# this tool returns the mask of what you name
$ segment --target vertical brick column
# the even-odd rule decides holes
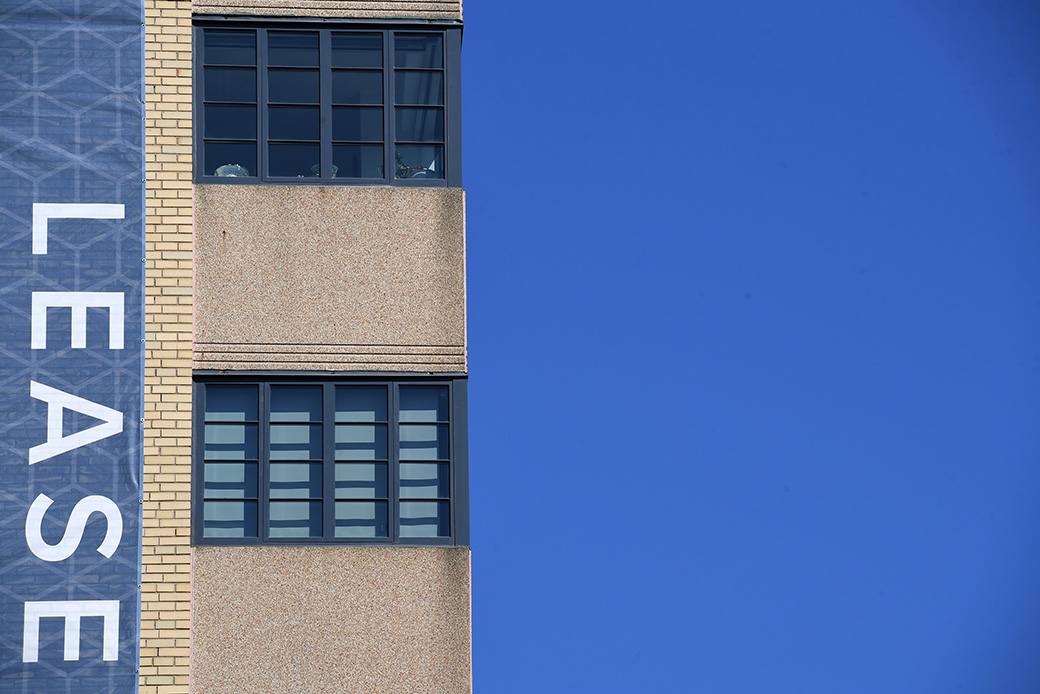
[[[146,316],[143,539],[143,568],[140,690],[142,694],[187,694],[189,688],[191,581],[190,525],[192,297],[191,28],[191,0],[145,0],[146,32],[145,74],[146,90]]]

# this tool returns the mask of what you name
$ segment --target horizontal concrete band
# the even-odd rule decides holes
[[[252,352],[264,354],[312,354],[319,355],[346,354],[369,355],[423,355],[464,356],[465,350],[464,345],[381,345],[359,344],[305,344],[213,343],[195,342],[196,352]]]
[[[448,373],[453,374],[464,370],[464,363],[452,363],[438,364],[411,362],[365,362],[334,362],[328,361],[284,362],[246,361],[239,362],[221,361],[207,361],[193,363],[195,369],[215,370],[231,372],[269,370],[319,372],[331,371],[336,372],[367,372],[378,371],[390,373],[412,373],[417,372],[433,374]]]
[[[193,0],[193,12],[200,14],[245,14],[291,16],[375,18],[414,18],[462,20],[462,2],[435,0],[400,0],[385,2],[362,2],[346,0]]]
[[[240,370],[248,369],[341,370],[436,371],[466,371],[465,346],[414,346],[360,345],[243,345],[208,343],[196,343],[193,364],[196,369],[217,369]]]

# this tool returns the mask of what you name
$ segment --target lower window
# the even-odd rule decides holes
[[[457,459],[465,453],[455,440],[465,434],[464,380],[368,380],[316,381],[281,379],[250,380],[213,377],[196,380],[196,422],[194,515],[195,541],[201,544],[330,542],[452,544],[457,540]]]

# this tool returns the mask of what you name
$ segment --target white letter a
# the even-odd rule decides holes
[[[118,411],[31,380],[30,385],[30,397],[48,402],[47,431],[47,441],[29,449],[29,464],[31,465],[122,432],[123,428],[123,414]],[[63,422],[65,408],[103,421],[101,423],[63,437]]]

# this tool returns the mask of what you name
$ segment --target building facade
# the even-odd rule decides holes
[[[145,106],[146,232],[140,691],[150,694],[250,694],[322,692],[453,693],[471,691],[470,570],[466,433],[465,203],[461,181],[460,70],[462,11],[460,2],[436,0],[145,0]]]
[[[455,693],[471,692],[470,571],[467,456],[465,206],[461,164],[462,2],[446,0],[144,0],[144,313],[144,407],[140,420],[141,445],[129,443],[126,456],[141,460],[139,521],[126,515],[122,527],[140,540],[138,629],[121,620],[119,657],[93,635],[96,613],[42,613],[44,627],[31,646],[11,635],[0,676],[3,691],[44,692],[62,676],[76,689],[75,662],[123,660],[129,634],[139,645],[135,684],[112,684],[108,691],[156,694]],[[107,541],[119,514],[95,499],[85,513],[84,558],[95,531]],[[76,561],[58,551],[47,517],[27,565]],[[115,219],[108,207],[47,208],[37,189],[32,215],[45,215]],[[22,522],[40,477],[4,497],[13,526]],[[60,358],[77,350],[76,310],[68,327],[44,306],[41,314],[70,348]],[[33,391],[36,423],[59,412],[55,395]],[[21,637],[22,606],[11,603],[6,631]],[[55,4],[25,1],[24,22]],[[3,268],[7,288],[14,292],[20,271]],[[47,441],[72,441],[59,422]],[[83,653],[73,651],[74,625],[83,632]],[[91,340],[97,335],[94,317],[81,318]],[[7,571],[0,584],[31,583]],[[71,24],[110,21],[102,12]],[[14,29],[0,43],[21,45]],[[32,686],[45,672],[47,662],[48,688]],[[121,349],[111,328],[107,350]],[[54,603],[32,599],[37,612]],[[90,446],[103,444],[96,426]],[[134,335],[128,308],[128,345]]]

